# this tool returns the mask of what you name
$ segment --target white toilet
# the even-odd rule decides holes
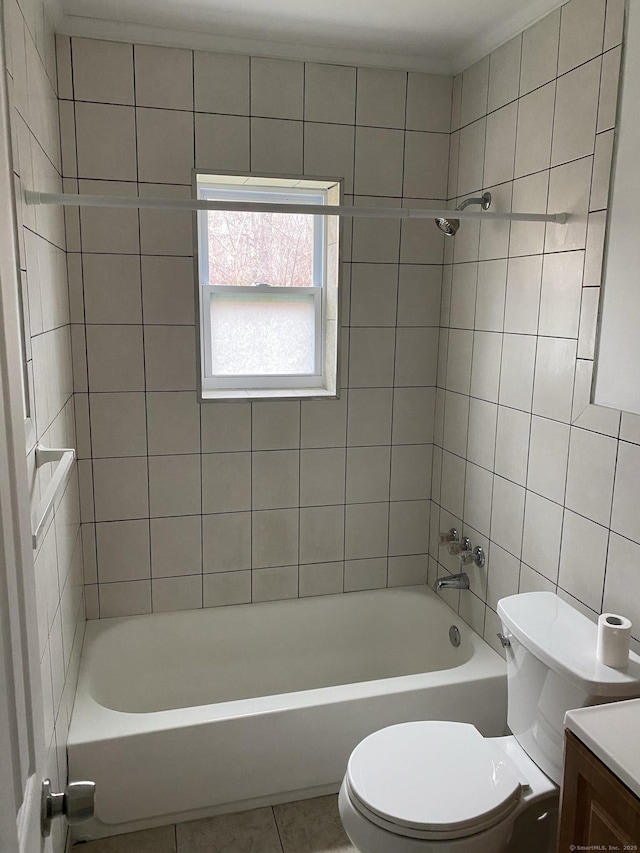
[[[555,849],[559,786],[562,775],[565,712],[570,709],[640,696],[640,657],[631,653],[629,665],[620,671],[603,665],[596,661],[597,626],[551,592],[538,592],[510,596],[497,604],[507,640],[508,722],[512,736],[485,739],[473,725],[449,722],[409,722],[379,730],[363,740],[351,754],[339,797],[340,816],[350,840],[361,853],[524,853],[552,853]]]

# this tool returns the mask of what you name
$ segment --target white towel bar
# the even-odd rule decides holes
[[[54,505],[55,499],[66,483],[76,455],[74,448],[48,448],[38,445],[35,452],[36,469],[47,463],[58,462],[50,481],[38,506],[35,516],[36,521],[32,535],[32,546],[35,551],[40,545],[46,522]]]

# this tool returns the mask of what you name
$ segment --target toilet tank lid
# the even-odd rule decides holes
[[[592,696],[619,698],[640,696],[640,657],[631,651],[628,666],[623,669],[616,669],[600,663],[596,658],[597,635],[597,625],[551,592],[532,592],[514,595],[501,599],[498,603],[497,611],[504,625],[517,639],[521,644],[550,668]]]

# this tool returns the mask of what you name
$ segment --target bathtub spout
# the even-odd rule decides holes
[[[437,579],[434,587],[436,591],[443,589],[469,589],[469,580],[468,575],[464,572],[457,574],[444,576]]]

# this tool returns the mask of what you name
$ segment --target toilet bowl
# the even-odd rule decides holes
[[[553,853],[555,847],[559,791],[562,774],[565,711],[574,708],[640,696],[640,657],[631,653],[628,666],[619,670],[604,666],[596,657],[597,626],[551,592],[536,592],[512,596],[498,601],[498,612],[503,624],[508,684],[508,723],[512,736],[487,739],[471,724],[437,721],[405,723],[379,730],[363,740],[351,754],[339,796],[339,810],[346,833],[360,853]]]
[[[518,853],[546,853],[554,849],[557,811],[558,787],[532,762],[513,737],[485,739],[472,725],[447,722],[415,722],[385,728],[365,738],[352,753],[339,795],[339,809],[345,830],[358,850],[368,853],[499,853],[510,850],[509,841],[516,835],[518,839]]]

